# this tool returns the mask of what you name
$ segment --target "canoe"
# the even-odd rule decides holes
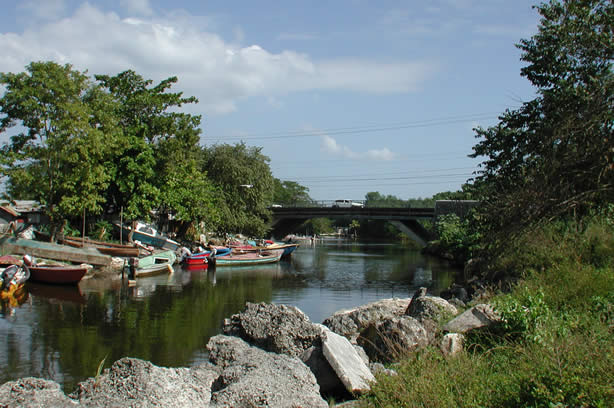
[[[211,254],[211,251],[205,251],[203,252],[195,253],[191,255],[184,258],[182,263],[189,265],[201,265],[206,264]],[[232,248],[226,247],[216,247],[216,257],[222,257],[227,256],[231,254]]]
[[[175,252],[170,250],[157,253],[138,259],[138,265],[135,269],[135,277],[143,277],[156,275],[166,273],[172,273],[173,269],[172,265],[176,262],[176,256]]]
[[[299,244],[274,243],[268,246],[267,245],[267,249],[283,249],[284,251],[282,255],[282,258],[288,256],[298,248]]]
[[[232,266],[251,265],[271,263],[278,262],[280,259],[284,251],[280,248],[275,250],[264,250],[259,253],[255,252],[250,252],[242,254],[235,254],[231,253],[230,255],[218,258],[216,256],[215,263],[216,266]]]
[[[100,253],[112,256],[121,257],[137,257],[141,255],[142,251],[141,249],[133,245],[127,244],[120,244],[110,243],[102,241],[92,240],[86,237],[86,239],[74,237],[64,237],[63,239],[59,239],[57,243],[77,248],[96,248]],[[50,240],[50,235],[36,230],[34,232],[37,239],[47,242]]]
[[[87,272],[89,268],[87,266],[77,265],[35,265],[27,267],[30,271],[30,280],[36,282],[55,284],[70,284],[74,285],[78,284],[83,277]]]

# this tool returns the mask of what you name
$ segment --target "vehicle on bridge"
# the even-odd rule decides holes
[[[351,207],[359,208],[363,208],[364,204],[359,202],[355,202],[351,200],[341,199],[339,200],[335,200],[333,204],[332,203],[332,207],[337,208],[353,208]]]

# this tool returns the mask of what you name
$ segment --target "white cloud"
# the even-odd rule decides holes
[[[327,135],[322,135],[322,139],[321,150],[326,153],[339,156],[350,159],[367,159],[375,161],[387,161],[395,159],[396,155],[387,148],[377,149],[372,149],[365,152],[356,152],[347,146],[341,145],[333,138]]]
[[[154,13],[149,3],[149,0],[120,0],[120,4],[127,12],[145,16],[150,16]]]
[[[76,68],[94,74],[102,73],[112,75],[131,68],[143,76],[158,81],[171,76],[180,78],[176,88],[199,99],[198,111],[207,114],[221,114],[236,110],[239,101],[252,96],[277,97],[294,92],[320,90],[338,90],[377,93],[401,93],[414,91],[433,74],[436,65],[426,61],[399,61],[379,62],[362,59],[337,59],[317,61],[304,54],[289,50],[274,54],[258,45],[243,47],[224,40],[217,34],[199,29],[202,25],[190,24],[191,17],[184,14],[168,14],[164,19],[158,16],[123,18],[112,12],[104,12],[88,3],[83,3],[72,16],[34,26],[22,33],[0,33],[0,48],[4,56],[0,61],[0,72],[21,72],[30,61],[51,60],[61,63],[70,63]],[[143,12],[148,11],[148,3],[131,1],[133,7],[141,6]],[[199,16],[192,21],[203,21]]]

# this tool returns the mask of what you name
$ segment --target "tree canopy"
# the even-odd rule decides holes
[[[595,207],[614,202],[614,140],[613,136],[614,78],[612,67],[614,48],[614,3],[606,0],[567,0],[548,2],[535,7],[542,17],[538,33],[516,45],[523,51],[521,59],[528,64],[520,71],[537,89],[537,97],[515,110],[508,110],[500,116],[498,125],[485,129],[476,129],[478,142],[471,157],[486,157],[474,183],[482,197],[486,222],[492,233],[506,234],[516,228],[532,224],[538,221],[568,214],[583,214]]]

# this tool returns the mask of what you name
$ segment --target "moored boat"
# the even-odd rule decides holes
[[[78,284],[90,268],[85,265],[50,265],[40,264],[27,265],[28,262],[24,256],[24,264],[26,264],[30,272],[30,280],[35,282],[55,284],[59,284],[74,285]]]
[[[166,273],[173,273],[173,265],[176,260],[176,255],[174,251],[169,250],[150,255],[139,259],[134,271],[134,278],[143,277],[156,275]]]
[[[209,250],[192,254],[187,256],[182,259],[182,263],[189,265],[200,265],[207,264],[213,252]],[[232,248],[226,247],[215,247],[215,257],[222,257],[230,255],[232,251]]]
[[[276,249],[270,250],[266,249],[259,252],[248,252],[241,254],[234,254],[232,253],[228,256],[220,257],[215,259],[215,266],[230,266],[251,265],[271,263],[278,262],[283,254],[283,249]]]

